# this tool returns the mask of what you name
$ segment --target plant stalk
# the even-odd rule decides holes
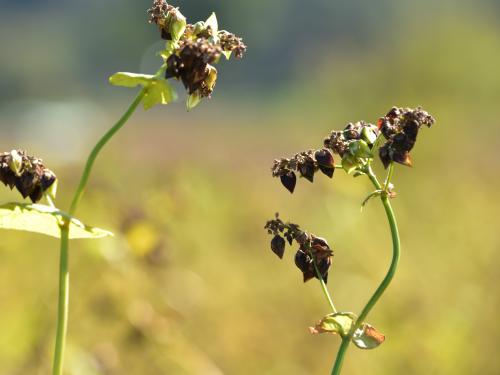
[[[68,252],[69,232],[69,222],[67,220],[61,227],[60,257],[59,276],[59,287],[58,314],[56,340],[54,354],[53,375],[61,375],[63,370],[63,362],[65,347],[68,322],[69,292],[69,270],[68,266],[69,256]]]
[[[63,371],[63,363],[68,322],[69,300],[69,273],[68,260],[69,256],[68,252],[69,230],[70,221],[66,219],[60,227],[61,231],[60,264],[59,275],[59,292],[57,330],[53,366],[53,375],[62,375]],[[73,216],[82,197],[95,161],[98,155],[102,149],[115,134],[121,129],[138,107],[144,97],[146,90],[142,89],[126,111],[118,121],[105,134],[94,147],[89,155],[78,186],[74,194],[69,211],[69,215]]]
[[[390,228],[393,246],[392,260],[388,272],[375,292],[363,309],[361,313],[352,328],[348,336],[344,337],[340,346],[334,366],[331,373],[333,375],[339,375],[341,372],[342,364],[351,339],[353,334],[365,320],[372,309],[376,304],[387,288],[395,275],[400,256],[400,239],[395,215],[391,205],[387,194],[382,194],[380,198],[384,207]],[[376,189],[382,190],[382,187],[370,166],[367,166],[367,174]],[[389,181],[392,176],[392,170],[393,166],[391,165],[390,173],[387,180]]]
[[[142,100],[147,90],[142,89],[127,110],[111,129],[100,139],[91,152],[88,158],[78,186],[72,200],[69,212],[70,215],[74,215],[79,202],[82,197],[95,161],[98,155],[102,149],[107,143],[123,126],[135,111]]]

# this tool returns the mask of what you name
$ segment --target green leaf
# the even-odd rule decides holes
[[[157,104],[161,104],[165,105],[175,100],[176,96],[175,93],[169,83],[164,79],[153,79],[147,87],[147,89],[143,100],[143,104],[145,111],[151,108]]]
[[[166,61],[174,52],[177,45],[174,41],[173,41],[170,40],[166,42],[165,49],[159,52],[159,55]]]
[[[186,104],[187,111],[189,111],[194,108],[200,103],[201,99],[201,98],[198,93],[195,92],[187,97]]]
[[[216,15],[213,11],[209,18],[205,21],[205,25],[206,27],[210,26],[214,36],[218,34],[218,23]]]
[[[177,42],[182,36],[183,35],[186,28],[186,19],[180,12],[176,12],[176,14],[172,17],[170,25],[170,30],[169,30],[172,37],[173,41]]]
[[[377,137],[376,127],[363,127],[361,134],[362,138],[369,144],[373,144],[376,141]]]
[[[118,72],[111,76],[109,79],[110,84],[117,86],[126,87],[135,87],[139,85],[146,86],[150,84],[154,80],[154,76],[152,75],[141,74],[125,72]]]
[[[356,170],[360,165],[359,164],[358,160],[353,156],[347,153],[346,153],[342,159],[342,168],[349,174]]]
[[[225,56],[226,60],[229,60],[231,56],[232,52],[233,51],[227,51],[223,50],[222,53]]]
[[[20,230],[38,233],[58,238],[60,238],[60,231],[59,222],[63,219],[71,220],[69,236],[70,239],[89,238],[100,238],[113,235],[111,232],[101,229],[88,226],[64,212],[60,211],[55,208],[40,204],[8,203],[0,206],[0,228],[5,229]]]
[[[357,140],[349,143],[349,151],[351,154],[357,158],[371,158],[374,156],[373,155],[370,148],[367,143],[363,140]]]
[[[377,347],[382,344],[385,340],[385,336],[379,332],[372,326],[368,324],[364,323],[362,326],[355,331],[352,339],[353,343],[359,348],[364,349],[373,349]]]
[[[356,318],[356,314],[349,312],[337,312],[326,316],[320,321],[316,325],[315,327],[310,327],[310,332],[314,334],[327,333],[338,334],[343,337],[348,335]]]

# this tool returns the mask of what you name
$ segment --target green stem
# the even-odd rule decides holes
[[[337,375],[341,373],[341,370],[346,352],[350,342],[350,336],[346,336],[342,338],[342,340],[336,359],[334,366],[331,373],[333,375]]]
[[[63,368],[63,362],[68,321],[69,293],[69,275],[68,260],[69,256],[68,251],[69,227],[69,222],[65,222],[61,227],[60,259],[59,278],[59,290],[58,315],[56,339],[54,356],[53,375],[61,375]]]
[[[342,343],[339,349],[333,370],[332,371],[332,375],[340,375],[343,360],[353,334],[366,319],[368,315],[385,291],[394,277],[400,257],[400,240],[395,215],[389,200],[387,192],[380,197],[386,213],[390,227],[393,246],[393,252],[391,264],[387,273],[379,286],[362,311],[352,328],[349,335],[343,338]],[[370,166],[368,165],[367,170],[367,174],[374,186],[378,189],[383,189]],[[392,175],[392,166],[388,177]]]
[[[69,226],[70,222],[67,220],[60,226],[61,231],[60,269],[59,274],[59,291],[58,314],[56,340],[53,367],[53,375],[62,375],[64,354],[68,321],[69,301],[69,275],[68,258]],[[69,215],[73,216],[82,197],[95,161],[99,153],[111,138],[121,129],[137,108],[141,102],[147,90],[142,89],[127,110],[122,116],[104,136],[100,139],[91,152],[88,158],[78,186],[74,194],[69,211]],[[50,205],[54,203],[49,200]]]
[[[99,153],[107,143],[123,126],[134,112],[144,97],[146,90],[142,89],[127,110],[115,124],[99,141],[91,152],[88,158],[83,172],[78,186],[75,193],[68,214],[73,215],[77,208],[79,202],[82,197],[95,161]]]
[[[337,313],[337,311],[334,304],[331,296],[329,292],[326,284],[321,274],[320,273],[318,268],[315,262],[313,262],[314,267],[322,288],[324,294],[333,312],[333,313]]]

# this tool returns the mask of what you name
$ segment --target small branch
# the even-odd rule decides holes
[[[317,266],[315,261],[313,261],[313,264],[317,275],[319,280],[324,294],[333,312],[333,313],[337,313],[337,311],[333,302],[333,300],[329,292],[326,284]]]

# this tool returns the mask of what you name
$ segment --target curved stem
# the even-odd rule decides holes
[[[73,215],[83,194],[89,178],[94,163],[99,153],[106,144],[123,126],[134,112],[142,100],[145,94],[145,89],[142,89],[127,110],[111,129],[100,139],[91,152],[88,158],[83,172],[78,186],[76,190],[68,214]]]
[[[53,375],[61,375],[63,368],[63,362],[66,338],[68,320],[69,294],[69,272],[68,261],[69,256],[68,251],[69,229],[69,222],[65,222],[61,227],[60,259],[59,278],[59,290],[58,313],[57,328],[53,369]]]
[[[387,194],[382,194],[380,198],[384,207],[390,228],[393,246],[392,260],[388,272],[378,287],[373,295],[365,306],[352,328],[349,335],[343,338],[342,343],[339,349],[333,370],[332,371],[332,375],[336,375],[340,374],[343,360],[353,334],[365,320],[368,315],[385,291],[394,277],[400,257],[400,241],[396,218],[388,197]],[[383,189],[370,166],[367,166],[367,174],[374,186],[378,189]],[[389,176],[392,176],[392,164],[391,168]]]
[[[58,313],[57,328],[54,359],[53,366],[53,375],[62,375],[68,321],[69,301],[69,276],[68,257],[69,227],[70,221],[66,220],[60,225],[61,233],[60,264],[59,277],[59,290]],[[137,108],[141,102],[147,90],[142,89],[126,111],[118,121],[105,134],[94,147],[88,158],[78,186],[74,194],[69,211],[70,216],[74,215],[89,179],[94,163],[99,153],[111,138],[121,129]],[[49,200],[50,205],[54,203]]]

